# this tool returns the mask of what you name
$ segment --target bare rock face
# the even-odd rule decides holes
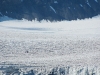
[[[79,19],[90,18],[99,14],[100,14],[100,0],[0,0],[0,16],[6,16],[17,19],[21,19],[24,18],[30,20],[36,19],[40,21],[40,20],[44,19],[52,21],[55,20],[74,20]]]

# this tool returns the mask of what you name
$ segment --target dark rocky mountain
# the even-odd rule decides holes
[[[79,19],[90,18],[99,14],[100,14],[100,0],[0,0],[0,17],[2,16],[6,16],[17,19],[20,19],[24,18],[30,20],[36,19],[40,21],[40,20],[44,19],[52,21],[55,20],[74,20]]]

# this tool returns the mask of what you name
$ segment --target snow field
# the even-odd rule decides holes
[[[59,63],[66,64],[70,64],[68,65],[75,64],[91,65],[95,63],[97,64],[94,65],[99,65],[100,47],[100,38],[93,35],[91,35],[91,38],[87,36],[87,38],[81,36],[79,37],[75,35],[64,35],[60,36],[57,34],[58,35],[53,34],[49,34],[37,33],[38,34],[32,33],[28,33],[26,36],[26,33],[20,32],[21,33],[11,32],[7,32],[7,34],[6,35],[2,34],[1,33],[0,46],[1,63],[4,62],[9,62],[17,64],[24,63],[31,64],[32,62],[39,63],[47,63],[45,62],[52,64],[50,63],[61,64]],[[97,36],[99,36],[98,34]],[[23,38],[24,36],[24,40]],[[98,63],[96,63],[97,61]],[[13,35],[15,36],[12,36]],[[42,38],[39,38],[40,37]]]
[[[0,22],[0,62],[1,66],[3,66],[9,64],[17,64],[21,66],[23,65],[25,66],[39,66],[39,70],[38,67],[35,68],[35,69],[41,72],[45,71],[45,68],[49,72],[55,67],[64,67],[68,66],[70,67],[69,73],[69,75],[85,75],[85,72],[87,75],[87,70],[92,73],[89,73],[90,75],[94,73],[91,72],[95,72],[95,75],[99,75],[100,74],[99,70],[100,62],[100,18],[98,17],[94,17],[96,18],[82,20],[72,21],[53,22],[53,23],[44,21],[40,23],[33,21],[32,22],[24,20],[22,21],[15,20],[11,21]],[[48,69],[52,68],[51,69],[51,70]],[[90,67],[93,66],[92,68]],[[89,68],[91,69],[86,69]],[[81,71],[82,69],[82,73]]]

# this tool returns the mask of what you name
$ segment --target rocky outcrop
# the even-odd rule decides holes
[[[25,18],[26,19],[31,20],[35,19],[40,20],[44,19],[53,21],[54,20],[74,20],[79,19],[90,18],[99,14],[100,14],[100,0],[0,0],[0,16],[7,16],[12,18],[19,19]]]

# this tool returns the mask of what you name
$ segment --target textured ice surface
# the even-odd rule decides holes
[[[50,75],[60,75],[60,71],[59,70],[63,71],[63,75],[99,75],[100,55],[100,18],[98,17],[99,18],[88,19],[84,20],[72,21],[55,22],[56,23],[44,22],[40,23],[36,22],[22,21],[10,21],[0,22],[0,66],[2,71],[2,68],[4,72],[9,69],[11,69],[10,68],[15,70],[21,69],[23,75],[23,71],[25,71],[26,75],[28,73],[32,73],[34,69],[35,72],[36,70],[36,74],[40,73],[44,73],[44,75],[48,74]],[[52,73],[53,71],[54,68],[57,68],[54,70],[57,70],[56,74],[55,74]],[[9,66],[13,66],[12,68],[11,67],[9,68]],[[14,68],[16,65],[17,69]],[[52,74],[49,74],[51,71]],[[69,67],[70,69],[67,68]]]

